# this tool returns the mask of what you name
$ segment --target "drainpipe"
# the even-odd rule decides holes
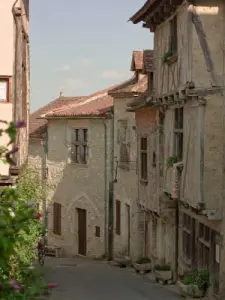
[[[48,144],[48,133],[46,132],[45,136],[44,134],[43,145],[43,157],[42,174],[43,194],[43,199],[42,204],[43,202],[43,207],[44,223],[45,229],[48,229],[48,221],[47,204],[47,193],[46,189],[47,173],[47,162]]]
[[[200,209],[204,209],[204,126],[205,108],[205,104],[206,102],[204,98],[200,98],[202,99],[199,99],[198,116],[199,137],[199,156],[200,166],[199,164],[200,171],[199,169],[200,173],[199,180],[200,180],[199,187],[199,207]]]
[[[107,209],[108,205],[107,204],[108,196],[107,191],[108,187],[107,182],[108,184],[107,161],[108,156],[107,145],[108,136],[107,133],[107,125],[105,120],[103,121],[104,127],[104,137],[105,141],[104,146],[104,157],[105,161],[104,172],[104,179],[105,189],[104,187],[105,194],[104,192],[105,204],[105,222],[104,227],[105,225],[104,231],[105,249],[105,255],[108,253],[107,248]]]
[[[113,258],[113,252],[114,232],[114,181],[115,183],[114,176],[114,115],[112,112],[111,118],[112,116],[111,123],[111,138],[112,148],[110,160],[110,168],[109,189],[109,194],[108,213],[108,261],[111,261]]]
[[[15,52],[14,57],[14,81],[13,100],[13,119],[15,123],[17,119],[16,109],[17,99],[17,66],[18,48],[18,26],[17,17],[18,15],[15,10],[17,4],[19,0],[16,0],[13,5],[12,8],[12,14],[14,19],[15,29],[15,39],[14,48]],[[15,153],[13,158],[17,165],[17,159],[16,161],[17,153],[16,155]],[[16,145],[15,144],[14,142],[14,148]]]

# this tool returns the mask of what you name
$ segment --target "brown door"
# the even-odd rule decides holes
[[[87,229],[86,220],[86,210],[82,209],[77,209],[78,215],[78,254],[82,255],[86,255],[86,233]]]

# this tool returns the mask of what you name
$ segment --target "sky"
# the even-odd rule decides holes
[[[82,96],[87,95],[127,79],[132,76],[130,69],[132,50],[153,49],[153,37],[149,30],[142,28],[141,24],[134,25],[127,20],[144,4],[146,0],[32,0],[30,3],[30,34],[31,68],[30,72],[31,76],[31,112],[57,98],[61,92],[66,96]]]

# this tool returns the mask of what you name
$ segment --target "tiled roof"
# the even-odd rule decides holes
[[[147,76],[145,75],[143,75],[143,77],[141,79],[137,80],[136,77],[131,78],[131,79],[126,82],[122,84],[117,86],[117,87],[110,91],[109,92],[110,95],[115,95],[127,93],[128,94],[140,94],[144,92],[147,88],[148,82]]]
[[[143,51],[133,51],[132,58],[131,67],[131,71],[135,71],[140,70],[140,72],[143,68]]]
[[[154,71],[154,50],[144,50],[143,53],[143,70],[145,73],[149,73]]]
[[[108,96],[108,91],[113,87],[110,87],[86,97],[82,100],[76,103],[72,103],[71,105],[67,106],[63,106],[58,109],[54,109],[42,115],[46,118],[59,117],[69,117],[96,116],[100,116],[104,115],[107,110],[111,107],[113,106],[113,99],[109,94]]]
[[[34,112],[30,115],[30,136],[35,137],[41,137],[44,132],[45,132],[46,128],[46,123],[47,121],[43,119],[39,119],[40,115],[41,115],[51,110],[56,109],[62,106],[66,106],[75,102],[80,102],[83,97],[62,97],[62,96],[57,99],[42,107]]]

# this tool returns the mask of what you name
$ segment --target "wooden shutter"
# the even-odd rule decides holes
[[[116,200],[116,234],[120,235],[121,231],[121,204],[119,200]]]
[[[54,203],[53,206],[53,233],[59,235],[61,235],[61,204],[59,203]]]

